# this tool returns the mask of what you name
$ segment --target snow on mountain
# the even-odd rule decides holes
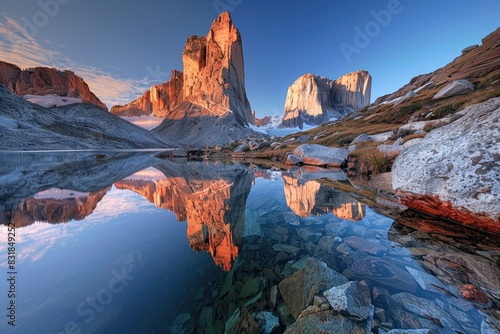
[[[25,95],[24,98],[29,101],[36,104],[40,105],[44,107],[50,107],[48,108],[63,106],[78,103],[83,103],[82,99],[79,98],[63,97],[51,94],[52,95],[37,96],[39,95]]]
[[[88,104],[75,104],[52,108],[46,108],[28,101],[10,92],[6,86],[0,84],[0,149],[7,150],[57,150],[98,149],[128,149],[177,147],[179,145],[124,120],[94,105]]]

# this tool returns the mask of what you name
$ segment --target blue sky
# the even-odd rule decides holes
[[[330,1],[326,0],[297,1],[225,0],[183,0],[176,1],[154,0],[132,1],[118,0],[3,0],[0,10],[0,59],[18,64],[22,67],[44,65],[71,69],[86,79],[93,91],[108,105],[127,102],[137,97],[152,84],[168,80],[172,69],[183,70],[181,57],[186,39],[191,35],[206,35],[212,22],[217,16],[220,9],[228,9],[243,38],[247,95],[253,108],[260,117],[269,114],[282,114],[288,86],[304,73],[313,73],[335,79],[344,74],[362,69],[369,71],[373,78],[372,99],[396,90],[417,75],[430,72],[452,61],[467,46],[481,43],[481,39],[499,27],[500,2],[496,0],[471,1],[391,0]],[[389,7],[392,12],[389,23],[386,15],[384,25],[374,25],[375,19],[372,12],[388,11]],[[370,33],[369,40],[355,42],[356,28]],[[356,52],[346,57],[340,45],[356,47]],[[22,36],[20,40],[11,36]]]

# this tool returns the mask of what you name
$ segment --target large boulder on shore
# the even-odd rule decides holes
[[[437,99],[449,97],[462,94],[467,94],[473,91],[474,91],[474,85],[468,81],[463,79],[461,80],[457,80],[447,85],[434,96],[433,99]]]
[[[402,152],[395,161],[392,172],[392,183],[403,204],[411,208],[451,219],[460,223],[500,234],[500,121],[500,98],[493,98],[485,102],[470,106],[463,111],[465,116],[450,124],[432,131],[419,143],[410,147]]]
[[[346,149],[336,148],[331,148],[316,144],[304,144],[296,148],[293,153],[295,156],[299,157],[301,162],[306,165],[328,166],[331,167],[340,167],[344,162],[346,158],[350,151]]]

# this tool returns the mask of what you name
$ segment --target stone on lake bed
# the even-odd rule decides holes
[[[283,212],[283,216],[286,223],[292,225],[299,225],[300,223],[299,218],[295,213],[291,212]]]
[[[301,312],[313,303],[315,295],[319,294],[335,286],[341,285],[347,282],[346,278],[337,272],[329,268],[324,262],[314,259],[310,259],[305,268],[299,271],[280,282],[279,287],[281,293],[292,314],[297,319]]]
[[[369,334],[370,332],[366,327],[361,324],[359,324],[337,314],[336,314],[331,310],[325,310],[305,315],[298,319],[295,323],[288,327],[284,334],[325,333],[344,333]]]
[[[280,327],[279,321],[279,318],[274,315],[270,312],[265,312],[263,311],[258,314],[256,318],[258,320],[259,332],[259,333],[268,334],[277,333],[277,329],[278,331]]]
[[[391,334],[430,334],[434,332],[429,329],[394,329],[392,330],[384,333]],[[379,333],[380,334],[380,330]]]
[[[385,259],[369,256],[353,263],[351,267],[351,275],[357,279],[363,280],[364,279],[370,281],[372,284],[377,285],[391,289],[413,292],[413,293],[417,291],[418,285],[413,278],[407,271],[402,269]]]
[[[387,248],[379,244],[381,243],[354,236],[350,236],[352,237],[345,238],[344,241],[351,247],[355,249],[361,250],[374,255],[386,249]]]
[[[191,320],[191,315],[188,313],[183,313],[178,316],[177,317],[172,324],[171,331],[173,333],[182,333],[185,331],[187,323]]]
[[[255,277],[247,280],[242,289],[239,295],[240,300],[241,299],[245,299],[258,293],[264,285],[261,278],[259,277]]]
[[[287,244],[277,244],[273,246],[273,250],[279,252],[285,252],[289,254],[296,254],[300,249],[294,246]]]
[[[361,321],[367,319],[370,315],[371,302],[370,291],[368,287],[356,281],[352,281],[345,284],[338,286],[326,291],[324,294],[331,306],[337,312]]]

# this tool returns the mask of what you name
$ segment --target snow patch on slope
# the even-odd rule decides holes
[[[35,103],[44,107],[48,107],[49,108],[63,106],[78,103],[84,103],[80,98],[63,97],[51,94],[53,95],[46,95],[42,96],[34,95],[25,95],[24,98],[30,102]]]
[[[130,117],[124,116],[120,116],[120,118],[145,129],[150,130],[160,125],[164,118],[151,115],[143,115],[141,116],[134,116]]]

